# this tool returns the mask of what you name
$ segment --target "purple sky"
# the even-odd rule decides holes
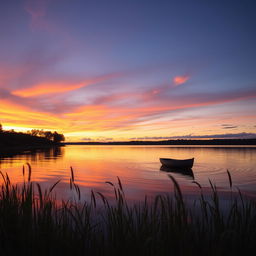
[[[86,140],[125,140],[133,138],[206,137],[253,137],[256,132],[256,117],[255,113],[256,93],[256,32],[255,1],[240,0],[214,1],[192,0],[167,1],[133,0],[126,1],[68,0],[2,0],[0,6],[0,121],[5,129],[23,130],[37,128],[56,130],[64,133],[69,141]]]

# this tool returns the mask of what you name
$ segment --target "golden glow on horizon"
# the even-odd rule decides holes
[[[13,129],[19,131],[25,131],[33,129],[55,130],[65,135],[67,141],[126,141],[135,138],[140,139],[146,137],[184,136],[193,133],[192,135],[205,135],[230,133],[255,132],[254,115],[245,115],[242,113],[235,118],[223,115],[212,116],[207,113],[206,116],[200,116],[196,109],[194,110],[196,114],[189,117],[179,115],[179,118],[165,116],[143,120],[144,116],[154,113],[162,113],[174,109],[178,109],[185,106],[161,106],[136,108],[132,109],[123,107],[117,109],[113,107],[98,105],[84,106],[73,110],[73,112],[56,115],[49,113],[35,111],[30,108],[19,105],[6,100],[0,100],[1,107],[0,111],[1,121],[5,130]],[[230,130],[223,130],[219,123],[230,123],[238,127]],[[194,109],[192,105],[184,105],[188,108]],[[196,106],[207,105],[207,103],[203,104],[195,104]],[[243,125],[247,122],[247,128]],[[138,120],[133,122],[130,120]]]
[[[4,127],[19,127],[19,129],[26,129],[28,130],[37,127],[41,129],[48,129],[53,130],[49,127],[56,127],[58,130],[60,127],[65,128],[66,124],[65,120],[53,114],[36,111],[28,107],[25,107],[19,104],[14,103],[7,100],[0,100],[0,106],[1,104],[0,112],[1,122]],[[6,120],[3,123],[2,120]],[[10,128],[13,129],[15,128]]]
[[[234,112],[223,111],[223,104],[233,104],[237,108],[237,101],[248,100],[249,104],[253,104],[256,93],[247,91],[224,95],[220,94],[198,95],[171,96],[168,95],[174,87],[160,85],[138,91],[120,87],[120,91],[110,90],[112,84],[105,88],[105,83],[96,89],[89,86],[121,75],[117,73],[100,76],[78,82],[66,82],[40,83],[28,88],[17,89],[12,91],[4,90],[0,99],[0,121],[5,129],[10,130],[25,131],[33,129],[54,130],[64,134],[67,141],[126,141],[135,139],[152,138],[152,140],[177,136],[186,136],[190,134],[194,136],[230,133],[255,133],[255,116],[252,112],[242,111],[234,116]],[[177,86],[185,83],[191,78],[187,75],[174,77],[173,84]],[[81,93],[75,90],[88,86]],[[222,127],[221,124],[231,124],[230,127]],[[72,98],[66,92],[72,92]],[[229,111],[234,108],[229,106]]]

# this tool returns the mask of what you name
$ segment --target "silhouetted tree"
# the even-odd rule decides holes
[[[63,134],[59,134],[58,132],[54,131],[54,132],[41,130],[37,129],[31,129],[33,130],[26,132],[32,136],[43,137],[56,143],[58,143],[66,140],[65,139],[65,138]]]
[[[0,132],[3,132],[3,128],[1,122],[0,125]]]
[[[44,137],[49,140],[53,140],[53,133],[50,131],[45,131],[44,133]]]
[[[30,131],[30,134],[33,136],[38,136],[40,131],[41,130],[33,129]]]
[[[60,134],[55,131],[53,134],[53,141],[56,143],[58,143],[62,141],[65,141],[65,138],[63,134]]]

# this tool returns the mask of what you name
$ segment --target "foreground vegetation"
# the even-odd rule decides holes
[[[126,200],[123,188],[119,178],[117,184],[106,182],[112,187],[116,202],[112,203],[102,194],[92,191],[89,200],[81,203],[80,196],[80,190],[75,181],[73,170],[71,169],[70,188],[76,192],[77,200],[59,202],[54,195],[54,188],[59,184],[58,180],[49,190],[42,191],[40,185],[31,181],[31,168],[28,163],[23,169],[24,183],[20,186],[12,184],[7,174],[1,173],[3,181],[0,190],[0,247],[1,255],[149,255],[235,255],[248,254],[256,249],[256,205],[254,201],[245,198],[240,191],[237,195],[230,191],[230,200],[225,207],[225,212],[220,205],[220,198],[216,187],[211,183],[212,191],[209,201],[205,199],[203,192],[193,206],[188,206],[184,200],[179,186],[174,178],[170,176],[174,185],[174,193],[170,195],[159,195],[150,203],[146,198],[143,203],[129,206]],[[228,175],[231,189],[232,191],[232,182],[229,172]]]

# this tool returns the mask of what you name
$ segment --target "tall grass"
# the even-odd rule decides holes
[[[256,251],[256,205],[254,201],[245,198],[239,189],[237,194],[233,191],[231,175],[228,171],[229,182],[231,190],[230,201],[224,211],[220,203],[221,198],[215,185],[210,181],[212,191],[210,198],[206,198],[199,183],[195,182],[201,191],[199,198],[195,201],[193,206],[188,206],[183,197],[182,190],[174,177],[170,176],[174,186],[174,195],[159,195],[154,198],[153,202],[149,202],[147,198],[139,204],[128,205],[122,185],[119,177],[116,185],[111,182],[106,182],[112,187],[115,198],[115,204],[111,203],[102,193],[92,191],[90,200],[84,202],[80,200],[81,192],[75,181],[74,172],[71,167],[70,188],[76,192],[78,200],[58,202],[54,194],[54,189],[60,181],[56,182],[51,188],[43,190],[39,184],[31,181],[31,167],[28,163],[23,169],[24,181],[22,185],[12,184],[7,174],[0,172],[3,181],[0,190],[0,255],[121,255],[235,255],[248,254],[251,250]]]

